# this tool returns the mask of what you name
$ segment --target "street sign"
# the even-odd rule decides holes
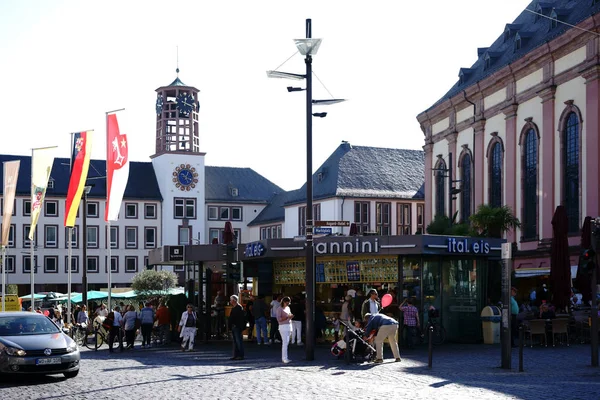
[[[169,262],[184,262],[184,246],[168,246]]]
[[[330,227],[315,227],[313,231],[314,234],[323,234],[325,235],[332,234],[332,228]]]
[[[315,221],[315,226],[337,227],[346,227],[350,226],[350,222],[348,221]]]

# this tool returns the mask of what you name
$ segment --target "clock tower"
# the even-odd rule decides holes
[[[200,238],[201,243],[205,243],[205,153],[200,152],[199,125],[198,121],[200,105],[198,96],[200,91],[195,87],[184,84],[179,77],[179,68],[176,69],[177,77],[171,84],[157,88],[156,111],[155,153],[151,157],[153,166],[163,200],[162,231],[162,245],[192,244],[192,239]]]

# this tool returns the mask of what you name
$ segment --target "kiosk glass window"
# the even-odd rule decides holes
[[[421,313],[421,294],[422,290],[421,285],[421,257],[403,257],[402,271],[403,275],[402,299],[407,298],[413,298],[413,304]]]

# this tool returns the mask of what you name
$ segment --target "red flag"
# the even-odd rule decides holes
[[[66,202],[66,210],[64,223],[66,227],[74,227],[77,212],[84,189],[88,173],[91,155],[92,140],[93,136],[93,131],[87,131],[85,132],[79,132],[74,134],[74,139],[72,157],[73,161]]]
[[[105,221],[117,221],[129,174],[128,145],[127,136],[120,133],[116,114],[108,114],[107,119],[107,197],[105,215]]]

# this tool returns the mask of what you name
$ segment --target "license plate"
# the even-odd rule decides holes
[[[61,364],[62,361],[61,358],[43,358],[39,359],[36,359],[36,365],[46,365],[57,364]]]

